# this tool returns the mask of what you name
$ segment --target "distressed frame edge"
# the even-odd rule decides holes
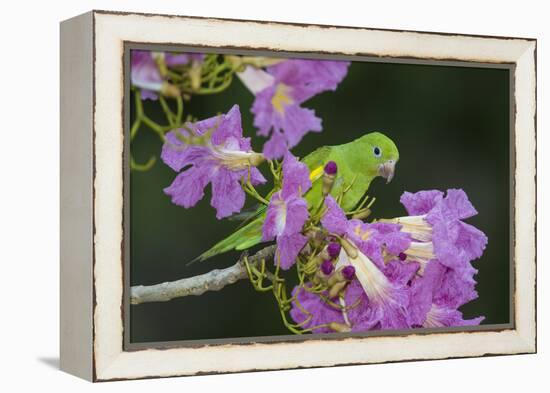
[[[207,17],[194,15],[174,14],[154,13],[127,11],[119,11],[99,9],[95,9],[90,12],[100,15],[138,16],[172,18],[185,18],[208,21],[234,22],[241,23],[239,22],[261,24],[282,25],[306,28],[313,27],[328,29],[350,29],[365,30],[387,32],[429,34],[435,35],[450,36],[497,39],[508,40],[514,40],[537,41],[537,38],[533,37],[505,36],[478,34],[458,33],[434,31],[422,30],[396,29],[373,27],[368,27],[352,25],[333,25],[318,23],[295,22],[263,20],[259,19],[227,18],[219,17]]]
[[[515,243],[514,257],[516,272],[514,282],[516,311],[515,309],[516,329],[530,353],[537,353],[537,248],[537,159],[537,44],[536,40],[527,45],[521,56],[517,59],[515,81],[515,142],[516,148],[514,180],[515,215],[514,225],[515,235],[514,239]]]
[[[516,325],[516,329],[508,332],[510,333],[508,339],[515,340],[516,348],[510,352],[503,351],[486,353],[457,355],[457,357],[464,357],[505,354],[528,353],[536,352],[536,319],[535,310],[533,309],[531,315],[522,315],[523,319],[521,323]],[[536,98],[533,93],[536,88],[536,41],[520,39],[525,41],[525,46],[523,54],[523,63],[526,67],[521,67],[521,70],[532,65],[534,74],[529,74],[530,70],[526,70],[526,77],[532,76],[533,81],[533,85],[525,89],[527,96],[530,100],[532,105],[531,109],[535,120],[529,128],[525,131],[529,136],[533,136],[533,143],[532,148],[536,153]],[[204,373],[204,371],[174,372],[167,374],[163,373],[136,375],[128,375],[118,374],[123,363],[130,359],[125,359],[127,354],[119,351],[118,356],[111,357],[111,362],[106,367],[101,369],[98,374],[94,379],[99,381],[102,380],[108,380],[134,378],[143,378],[159,376],[193,375]],[[536,215],[533,211],[533,216],[528,218],[526,225],[533,224],[532,230],[524,234],[528,239],[532,239],[536,234]],[[410,359],[406,357],[399,357],[399,359],[385,361],[429,360],[427,359],[448,358],[444,353],[440,356],[436,356],[430,355],[424,358],[418,358]],[[296,368],[303,367],[305,366],[301,365],[280,366],[273,368],[262,368],[266,370],[271,369]],[[533,280],[536,280],[536,267],[530,263],[528,267],[531,271]],[[527,300],[528,303],[534,302],[528,306],[534,306],[536,295],[535,290]],[[315,367],[332,366],[344,363],[328,364],[306,365],[305,367]],[[210,371],[219,373],[222,372],[235,372],[248,371],[243,368],[238,370]],[[529,162],[529,166],[531,166],[536,176],[536,162]],[[534,182],[527,185],[530,190],[536,188],[536,177]],[[383,360],[379,361],[361,361],[360,364],[386,362]],[[534,201],[528,201],[526,203],[533,202],[536,208],[536,192],[534,196]],[[520,132],[516,132],[516,143],[520,140],[519,136]],[[533,256],[536,260],[536,249],[532,249]],[[522,117],[529,119],[529,112]],[[518,115],[516,118],[516,131],[518,126]],[[518,248],[516,244],[515,254],[517,258]],[[516,314],[516,322],[521,317]],[[276,25],[286,25],[281,23],[273,23]],[[527,326],[530,322],[534,322],[532,326]],[[139,351],[151,353],[151,350]],[[519,66],[519,57],[516,64]],[[459,35],[465,38],[469,36]],[[515,108],[519,108],[518,102]],[[390,340],[396,340],[392,336]],[[363,340],[355,338],[352,340]],[[526,245],[527,248],[533,245]],[[312,343],[318,340],[311,340]],[[355,363],[345,363],[346,364],[357,364]],[[392,33],[399,34],[397,31]],[[103,12],[99,15],[105,15]],[[430,33],[421,33],[429,35]],[[533,151],[527,151],[528,154]],[[518,176],[516,172],[516,181]],[[518,217],[516,213],[516,221]],[[518,110],[517,114],[521,113]],[[516,75],[516,82],[518,78]]]
[[[93,31],[94,12],[88,12],[60,23],[60,186],[60,280],[59,284],[60,296],[59,335],[60,370],[90,381],[94,380],[93,351],[93,228],[93,51],[94,44]],[[73,96],[80,96],[81,100],[73,100]]]

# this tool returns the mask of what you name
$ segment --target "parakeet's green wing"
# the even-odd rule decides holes
[[[306,164],[311,171],[312,171],[325,164],[333,148],[330,146],[324,146],[317,149],[311,153],[306,156],[302,161]]]
[[[260,243],[262,239],[262,227],[265,213],[239,229],[224,239],[217,243],[211,248],[190,262],[192,262],[205,260],[219,254],[234,250],[244,250]]]

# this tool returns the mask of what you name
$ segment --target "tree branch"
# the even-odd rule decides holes
[[[248,277],[247,270],[244,261],[245,254],[243,254],[237,263],[225,269],[216,269],[204,274],[196,276],[149,286],[138,285],[130,287],[130,300],[132,305],[150,302],[163,302],[171,300],[175,298],[193,295],[198,296],[208,291],[218,291],[226,286]],[[251,265],[259,264],[262,260],[267,260],[273,257],[277,246],[273,245],[265,248],[248,258],[248,263]]]

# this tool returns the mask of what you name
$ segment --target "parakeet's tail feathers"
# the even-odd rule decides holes
[[[243,215],[239,217],[241,222],[236,229],[237,230],[241,229],[247,225],[251,222],[260,217],[264,214],[267,208],[266,206],[262,205],[261,205],[254,211],[244,212],[242,213]],[[236,221],[240,220],[238,218],[234,220]]]
[[[244,210],[243,210],[239,213],[234,214],[226,218],[227,220],[232,221],[248,221],[252,218],[256,218],[258,216],[258,212],[262,206],[258,204],[258,205],[255,206],[251,208]]]
[[[260,243],[262,239],[262,228],[263,218],[260,217],[239,229],[229,236],[217,243],[212,247],[188,263],[189,265],[198,261],[203,261],[217,255],[234,250],[244,250],[254,246]]]

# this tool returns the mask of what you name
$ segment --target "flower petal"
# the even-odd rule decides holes
[[[130,76],[132,85],[144,89],[152,91],[160,91],[163,81],[162,77],[154,60],[150,51],[132,50],[131,53],[131,69]]]
[[[281,115],[277,114],[274,119],[274,127],[279,128],[284,130],[284,134],[290,149],[295,146],[300,142],[304,135],[310,132],[318,132],[322,131],[322,120],[315,115],[315,111],[307,108],[303,108],[296,104],[285,107],[284,114]]]
[[[328,231],[335,234],[342,235],[348,230],[348,221],[344,212],[337,203],[335,199],[330,195],[325,198],[325,205],[327,208],[327,210],[321,219],[321,222],[324,228]]]
[[[143,100],[147,100],[156,101],[158,98],[158,94],[157,94],[150,90],[142,89],[140,93],[141,95],[141,99]]]
[[[456,246],[466,253],[468,259],[473,260],[481,257],[486,246],[488,241],[487,236],[481,231],[471,225],[461,222],[460,221],[456,242]]]
[[[246,66],[244,70],[236,74],[246,87],[255,95],[259,93],[269,87],[273,86],[275,79],[272,75],[265,71],[261,69],[256,68],[252,66]]]
[[[299,233],[294,233],[296,234],[277,236],[277,252],[279,259],[280,266],[283,270],[287,270],[295,264],[297,256],[301,250],[307,242],[308,238]]]
[[[441,283],[434,290],[434,295],[433,302],[438,305],[448,308],[457,308],[470,301],[476,299],[478,295],[475,289],[476,282],[474,277],[477,272],[468,262],[464,267],[458,268],[450,268],[446,267],[441,279]]]
[[[338,85],[346,75],[350,62],[340,61],[312,60],[294,59],[290,59],[268,67],[268,72],[274,76],[277,82],[281,82],[293,87],[293,96],[298,102],[302,102],[310,98],[315,95],[328,90],[335,90]]]
[[[382,236],[382,240],[384,243],[387,252],[393,255],[397,256],[409,248],[411,244],[411,240],[410,236],[406,233],[402,232],[391,232],[387,234]]]
[[[385,275],[389,280],[395,284],[403,287],[408,285],[414,278],[420,267],[420,264],[416,262],[403,262],[398,260],[394,260],[388,263],[387,263],[383,271]]]
[[[238,141],[242,136],[241,114],[240,113],[239,107],[236,103],[226,114],[221,116],[221,120],[215,131],[213,132],[211,141],[215,145],[223,145],[226,140],[230,138],[236,138]]]
[[[292,235],[301,232],[305,223],[309,217],[307,202],[302,198],[296,195],[293,195],[286,200],[286,224],[283,231],[282,235]]]
[[[281,191],[273,194],[268,205],[262,228],[262,241],[269,241],[274,239],[283,233],[286,222],[286,208],[285,201],[281,197]]]
[[[256,185],[262,184],[266,183],[267,180],[265,178],[261,173],[256,167],[251,167],[250,170],[250,180],[251,184]],[[249,174],[244,174],[245,178],[247,178]]]
[[[208,149],[203,146],[186,145],[183,141],[178,138],[178,135],[187,137],[189,134],[185,129],[177,129],[166,134],[166,140],[162,147],[161,158],[165,164],[166,164],[175,171],[179,171],[185,167],[193,164],[198,160],[209,155]]]
[[[187,65],[193,61],[202,62],[206,55],[201,53],[165,53],[165,62],[167,66],[171,67],[183,65]]]
[[[212,182],[212,193],[211,204],[217,211],[216,217],[220,219],[240,211],[244,205],[245,195],[240,183],[241,179],[250,177],[250,182],[255,185],[267,182],[256,167],[250,167],[249,157],[254,153],[250,151],[250,140],[242,137],[241,117],[238,105],[234,105],[228,113],[190,124],[180,129],[173,130],[168,133],[161,154],[162,160],[175,171],[188,169],[165,191],[173,196],[173,201],[183,206],[191,206],[204,196],[203,190],[207,183]],[[199,190],[193,183],[195,174],[199,177],[201,187]]]
[[[276,87],[273,85],[257,93],[250,111],[254,114],[254,126],[259,129],[258,135],[264,136],[268,136],[273,124],[274,109],[271,101],[275,93]]]
[[[359,252],[356,258],[349,257],[349,261],[356,270],[356,276],[365,292],[369,300],[369,307],[373,308],[373,312],[379,316],[380,329],[396,329],[409,327],[407,319],[406,309],[409,303],[409,298],[406,288],[390,281],[378,267],[363,253]]]
[[[463,320],[463,314],[459,311],[455,309],[443,308],[433,305],[429,312],[428,312],[426,320],[423,326],[427,328],[447,327],[454,326],[472,326],[479,325],[485,318],[484,316],[468,320]]]
[[[405,207],[409,215],[422,215],[427,213],[435,207],[443,198],[443,192],[436,190],[429,190],[425,191],[421,191],[414,193],[406,192],[401,196],[400,201]]]
[[[309,176],[309,170],[305,164],[300,162],[288,151],[285,155],[282,167],[283,182],[282,187],[282,195],[285,200],[290,196],[298,194],[301,195],[305,194],[311,187],[311,182]]]
[[[345,305],[349,308],[346,312],[352,327],[352,332],[359,332],[371,330],[379,327],[379,321],[381,318],[381,309],[378,308],[374,309],[370,306],[369,300],[364,291],[361,285],[357,279],[351,281],[346,289],[345,296]]]
[[[309,292],[298,286],[292,290],[292,295],[295,299],[292,304],[292,308],[290,311],[290,315],[296,323],[301,324],[301,328],[312,328],[316,326],[323,325],[333,322],[344,323],[344,320],[341,311],[326,302],[317,294]],[[318,333],[329,333],[333,331],[327,327],[322,327],[314,328],[313,332]],[[325,292],[324,296],[328,296]]]
[[[218,219],[222,219],[240,211],[244,205],[245,199],[245,193],[240,184],[241,174],[237,172],[231,171],[225,168],[220,167],[212,178],[212,193],[211,204],[217,211],[216,216]]]
[[[297,195],[292,195],[286,200],[282,199],[282,192],[277,192],[272,196],[268,206],[262,229],[262,236],[264,241],[272,240],[276,237],[285,236],[290,236],[301,232],[303,227],[309,216],[309,214],[306,201]]]
[[[286,60],[269,67],[267,72],[274,77],[274,81],[258,92],[251,110],[255,116],[254,125],[259,129],[258,134],[266,137],[273,131],[272,139],[264,146],[263,153],[269,159],[279,158],[284,154],[284,150],[296,146],[307,132],[320,132],[322,128],[321,119],[316,116],[313,110],[300,107],[301,103],[315,95],[328,90],[334,90],[347,73],[350,62],[305,60]],[[284,135],[285,146],[283,147],[281,135]]]
[[[447,210],[453,211],[458,219],[465,219],[477,215],[477,211],[471,203],[468,198],[465,192],[461,189],[449,189],[446,196],[442,202],[445,206]]]
[[[284,112],[273,111],[272,107],[266,109],[264,104],[260,104],[261,100],[265,100],[263,91],[262,95],[258,95],[252,110],[256,115],[254,125],[259,128],[258,135],[267,136],[272,129],[271,139],[264,145],[263,154],[269,159],[276,159],[282,157],[287,150],[297,145],[307,132],[320,132],[322,129],[321,119],[316,116],[314,110],[303,108],[296,104],[291,104],[284,106]],[[271,105],[271,100],[268,104]],[[264,108],[263,110],[258,108]]]
[[[270,139],[264,144],[263,151],[264,156],[268,159],[276,159],[282,157],[288,150],[287,142],[283,134],[279,131],[273,131]]]
[[[187,208],[194,206],[197,202],[203,198],[204,194],[204,189],[210,180],[210,175],[212,168],[207,166],[201,167],[194,167],[194,166],[179,174],[178,175],[170,186],[164,189],[164,192],[171,197],[172,203]]]
[[[441,286],[442,277],[446,270],[447,269],[436,261],[429,261],[422,276],[413,280],[409,293],[410,299],[408,310],[408,316],[409,324],[414,327],[419,327],[423,325],[426,319],[426,317],[432,306],[433,302],[433,295],[437,288]]]

